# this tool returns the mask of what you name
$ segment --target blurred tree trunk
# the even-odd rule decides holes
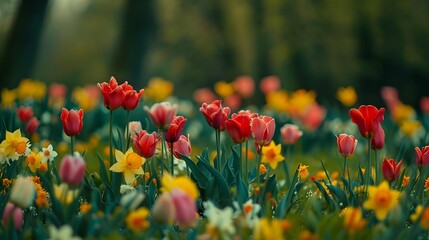
[[[15,15],[15,18],[6,41],[4,47],[0,61],[0,70],[1,88],[13,88],[17,86],[19,81],[24,78],[32,77],[34,67],[40,40],[44,25],[44,20],[47,12],[47,8],[49,0],[22,0]]]
[[[116,77],[119,82],[128,81],[131,85],[135,85],[136,88],[140,88],[146,85],[143,79],[141,79],[142,75],[143,60],[148,51],[151,39],[155,31],[154,4],[154,0],[128,0],[126,4],[124,14],[121,32],[113,57],[112,71],[112,75]]]

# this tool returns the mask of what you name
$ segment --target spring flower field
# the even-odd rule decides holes
[[[429,98],[422,98],[418,109],[400,100],[400,92],[392,87],[384,87],[380,93],[385,105],[377,106],[359,101],[359,94],[351,87],[338,88],[336,105],[318,103],[316,91],[302,89],[291,91],[282,88],[280,80],[275,76],[265,77],[257,87],[252,77],[242,76],[229,82],[221,81],[210,87],[196,90],[188,100],[175,98],[173,83],[160,78],[152,79],[140,89],[123,80],[112,78],[100,83],[71,89],[59,83],[47,85],[40,81],[24,78],[16,89],[1,90],[0,123],[0,239],[275,239],[429,239],[429,140],[427,132],[429,125]],[[256,104],[253,100],[256,93],[264,96],[264,101]]]

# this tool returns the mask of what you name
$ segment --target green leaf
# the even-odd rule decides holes
[[[339,187],[329,184],[327,184],[327,186],[329,190],[338,200],[338,206],[342,209],[348,206],[349,204],[347,197],[343,190]]]
[[[330,209],[332,210],[336,209],[336,205],[335,203],[326,191],[324,187],[317,181],[314,181],[314,182],[319,190],[320,191],[327,202]]]
[[[113,201],[115,198],[114,194],[110,186],[109,180],[108,178],[106,166],[105,167],[104,161],[100,155],[98,154],[97,153],[100,166],[99,168],[100,178],[106,189],[106,191],[107,195],[106,195],[108,202]]]
[[[236,179],[238,179],[237,188],[237,194],[236,199],[240,204],[241,205],[247,201],[249,197],[248,191],[246,186],[243,180],[241,178],[240,179],[238,174],[237,172]]]
[[[192,172],[190,173],[193,175],[197,182],[197,185],[202,189],[206,189],[207,187],[208,179],[204,173],[202,172],[200,168],[198,168],[194,161],[188,157],[181,155],[182,159],[186,162],[187,166],[188,167],[190,168]]]

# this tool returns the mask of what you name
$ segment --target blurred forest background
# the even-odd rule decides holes
[[[1,88],[15,88],[21,79],[26,78],[41,80],[48,83],[57,82],[67,83],[70,87],[106,81],[113,75],[121,82],[127,80],[137,88],[145,87],[149,79],[156,76],[172,81],[175,85],[175,94],[180,97],[190,97],[196,88],[211,86],[219,80],[230,81],[241,75],[251,75],[257,82],[267,75],[278,75],[282,81],[282,87],[291,91],[300,88],[316,90],[322,103],[335,102],[335,93],[338,87],[351,85],[357,89],[361,103],[381,104],[379,93],[382,86],[393,86],[399,89],[400,95],[404,102],[416,106],[421,96],[428,95],[429,71],[429,1],[401,1],[379,0],[375,1],[343,0],[334,1],[320,0],[205,0],[117,0],[113,1],[93,0],[0,0],[0,70]]]

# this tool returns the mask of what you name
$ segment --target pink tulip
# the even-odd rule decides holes
[[[193,97],[194,101],[198,104],[202,104],[208,102],[212,102],[216,100],[217,98],[216,94],[210,89],[208,88],[200,88],[202,89],[198,89],[194,92]]]
[[[153,105],[150,109],[146,106],[144,108],[145,112],[148,114],[152,121],[159,130],[164,131],[168,129],[172,120],[176,114],[177,110],[177,105],[172,105],[168,102],[160,102],[162,103],[157,103]]]
[[[16,230],[20,231],[23,224],[23,210],[12,203],[8,202],[3,212],[2,221],[3,226],[7,226],[9,222],[12,223]]]
[[[426,146],[421,149],[417,147],[415,148],[416,162],[419,167],[423,167],[428,165],[429,163],[429,146]]]
[[[78,111],[74,110],[70,110],[70,111],[64,108],[62,108],[62,112],[60,118],[61,120],[63,125],[63,129],[66,135],[71,136],[77,136],[81,132],[83,124],[83,119],[84,113],[82,109]]]
[[[235,91],[241,95],[242,97],[247,98],[251,97],[253,95],[255,88],[255,84],[253,79],[249,76],[240,76],[235,79],[233,83]]]
[[[79,185],[82,181],[85,173],[86,167],[86,165],[84,159],[80,156],[75,156],[67,155],[65,156],[64,156],[60,164],[60,169],[59,174],[63,182],[66,183],[71,186],[75,186]]]
[[[155,221],[162,224],[168,224],[175,220],[175,206],[172,199],[171,194],[167,192],[164,192],[157,198],[153,206],[152,211],[152,215]]]
[[[205,103],[203,103],[201,109],[200,107],[200,111],[204,116],[208,124],[213,128],[221,131],[225,130],[225,123],[228,118],[228,116],[230,113],[230,108],[228,107],[223,107],[222,105],[222,101],[220,100],[216,100],[209,104]]]
[[[287,144],[293,144],[297,142],[303,134],[303,132],[298,129],[300,128],[296,125],[292,124],[286,124],[280,129],[282,140],[283,138],[283,142]]]
[[[280,89],[280,79],[276,76],[268,76],[264,78],[263,78],[260,83],[260,87],[261,91],[265,94],[276,91]]]
[[[145,158],[149,158],[153,156],[156,150],[156,147],[159,140],[160,142],[160,136],[155,132],[154,132],[150,134],[146,131],[145,130],[141,131],[132,138],[135,151],[141,156]]]
[[[304,128],[308,131],[313,132],[318,129],[321,124],[325,118],[326,114],[326,110],[323,107],[316,103],[314,103],[306,109],[305,113],[301,116],[299,117],[302,124]]]
[[[399,177],[402,164],[402,160],[397,163],[393,159],[389,159],[385,158],[382,164],[382,171],[384,178],[390,182],[395,181]]]
[[[189,156],[192,150],[190,140],[186,136],[182,135],[181,135],[178,141],[174,143],[173,153],[176,158],[181,159],[181,155],[185,156]],[[171,143],[167,143],[169,148],[171,147]]]
[[[171,197],[175,208],[175,219],[179,226],[183,228],[185,228],[189,227],[193,225],[196,219],[197,214],[195,201],[192,198],[192,197],[187,194],[183,191],[179,189],[173,189],[171,193]]]
[[[338,136],[337,137],[337,143],[338,149],[341,155],[345,157],[351,156],[353,153],[356,147],[358,141],[353,135],[341,134]]]
[[[268,116],[261,116],[254,118],[251,125],[251,129],[254,140],[256,145],[264,146],[269,144],[271,141],[273,137],[275,129],[275,121],[272,117]]]
[[[56,83],[52,83],[49,87],[49,97],[57,100],[65,97],[67,93],[67,86],[63,84]]]

